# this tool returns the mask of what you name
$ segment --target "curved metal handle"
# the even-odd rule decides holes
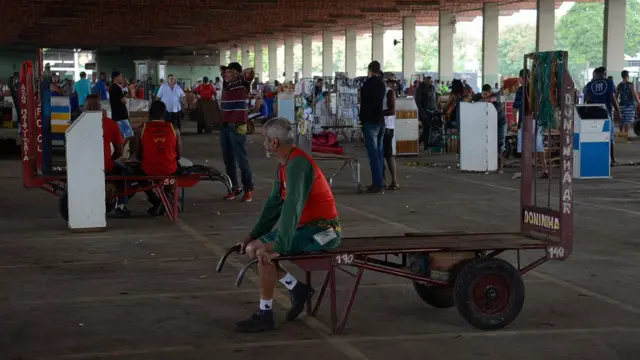
[[[221,272],[224,265],[228,256],[232,254],[233,253],[239,253],[241,249],[241,245],[237,244],[227,250],[227,251],[222,257],[219,261],[216,270],[219,274]]]
[[[258,260],[256,259],[252,259],[254,260],[249,261],[240,271],[237,276],[235,283],[236,287],[240,287],[245,275],[245,274],[250,267],[256,264],[257,264]]]

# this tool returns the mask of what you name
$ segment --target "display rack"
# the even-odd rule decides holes
[[[294,94],[294,121],[296,132],[296,145],[310,155],[312,154],[312,136],[316,119],[316,108],[314,83],[314,79],[310,78],[302,78],[296,86]]]

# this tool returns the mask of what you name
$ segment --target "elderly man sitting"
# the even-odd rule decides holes
[[[298,281],[281,267],[278,262],[271,260],[279,256],[315,252],[339,246],[341,228],[332,192],[322,172],[310,156],[294,145],[294,132],[289,121],[282,118],[274,118],[263,126],[264,145],[267,157],[276,159],[279,163],[276,180],[259,218],[249,237],[241,244],[244,252],[252,259],[258,258],[259,264],[260,290],[260,302],[259,309],[247,319],[237,323],[237,332],[257,332],[274,328],[275,324],[272,308],[274,288],[278,279],[291,292],[291,307],[286,316],[287,321],[295,320],[302,311],[306,302],[315,293],[310,285]],[[276,230],[271,229],[280,220],[280,228]]]

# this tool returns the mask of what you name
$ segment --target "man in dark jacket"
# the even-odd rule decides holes
[[[432,125],[440,125],[435,123],[435,111],[437,108],[437,90],[433,83],[431,76],[426,76],[415,91],[415,101],[417,108],[418,106],[419,120],[423,127],[423,132],[419,141],[424,144],[425,151],[428,149],[429,145],[430,130]]]
[[[379,61],[372,61],[368,67],[368,77],[361,89],[361,98],[359,119],[362,125],[363,134],[367,153],[369,159],[372,177],[372,185],[365,190],[366,193],[383,193],[384,186],[382,174],[383,172],[383,137],[385,131],[383,109],[383,101],[386,91],[386,87],[380,76],[381,68]]]

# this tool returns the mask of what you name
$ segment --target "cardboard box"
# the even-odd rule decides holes
[[[148,112],[144,111],[132,111],[130,112],[129,113],[129,120],[133,129],[136,129],[140,127],[144,122],[148,120],[149,114]]]

